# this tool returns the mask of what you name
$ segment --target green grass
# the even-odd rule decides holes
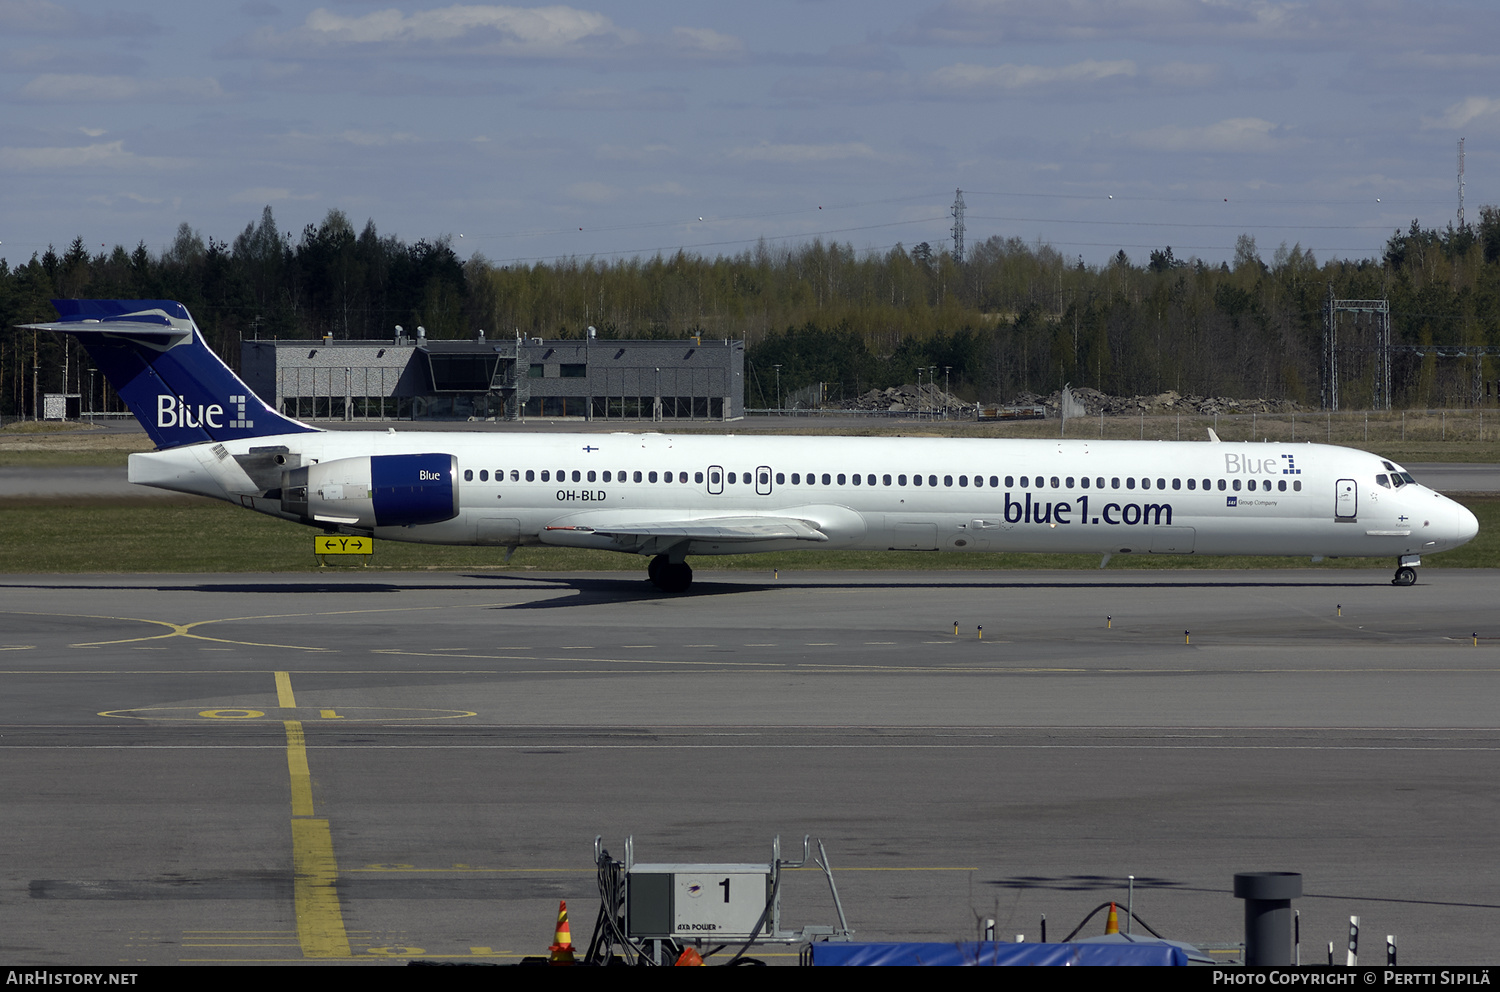
[[[0,501],[0,573],[136,572],[300,572],[318,568],[311,546],[318,531],[213,501],[185,498],[132,501],[46,500],[20,499]],[[769,554],[692,558],[695,570],[946,570],[1089,569],[1098,567],[1099,555],[806,551]],[[377,570],[486,569],[509,571],[642,571],[646,561],[633,555],[555,548],[523,548],[505,565],[503,549],[417,545],[378,541],[368,567]],[[1307,558],[1115,555],[1108,569],[1366,568],[1393,565],[1391,558],[1334,559],[1312,567]],[[1500,497],[1462,497],[1480,521],[1480,536],[1460,549],[1424,558],[1424,565],[1439,567],[1500,567]],[[360,568],[359,558],[330,559],[331,567]]]

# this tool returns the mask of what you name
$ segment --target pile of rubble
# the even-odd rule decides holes
[[[1300,412],[1304,409],[1295,400],[1241,399],[1226,397],[1185,396],[1171,390],[1159,394],[1124,397],[1112,396],[1087,387],[1074,387],[1072,391],[1073,398],[1089,415],[1098,416],[1101,412],[1107,416],[1154,415],[1184,414],[1197,415],[1275,414]],[[1061,390],[1046,396],[1023,392],[1013,401],[1019,405],[1037,404],[1046,407],[1049,417],[1057,416],[1060,405]]]
[[[1292,400],[1242,399],[1226,397],[1184,396],[1175,391],[1127,397],[1112,396],[1087,387],[1072,388],[1073,400],[1082,406],[1087,415],[1119,416],[1188,414],[1193,415],[1279,414],[1301,412],[1303,406]],[[920,388],[910,384],[884,389],[873,389],[855,398],[837,403],[839,409],[866,412],[940,414],[944,412],[956,419],[974,416],[979,405],[946,393],[939,387],[924,382]],[[1044,406],[1050,419],[1059,416],[1061,390],[1044,396],[1029,392],[1020,393],[1002,407]]]
[[[965,401],[944,392],[941,388],[925,383],[919,388],[910,384],[884,389],[873,389],[853,399],[840,403],[839,408],[847,410],[904,413],[940,414],[946,410],[951,417],[958,418],[973,417],[977,405]]]

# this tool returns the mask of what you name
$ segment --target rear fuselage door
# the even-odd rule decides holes
[[[1357,515],[1357,489],[1355,481],[1351,479],[1341,479],[1336,482],[1335,520],[1355,520]]]

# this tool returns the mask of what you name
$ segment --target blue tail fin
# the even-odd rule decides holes
[[[61,318],[59,322],[25,325],[29,329],[50,330],[75,335],[158,447],[315,431],[311,426],[286,418],[259,399],[209,348],[185,307],[172,300],[53,300]]]

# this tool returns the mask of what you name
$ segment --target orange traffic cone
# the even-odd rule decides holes
[[[558,915],[555,928],[554,941],[550,948],[551,953],[549,963],[553,965],[570,965],[574,963],[574,951],[571,940],[571,933],[565,901],[560,901]]]
[[[701,967],[705,966],[701,955],[692,947],[687,947],[675,962],[674,966],[679,967],[690,967],[694,966]]]
[[[1117,912],[1115,903],[1111,902],[1109,911],[1106,922],[1105,931],[1105,935],[1115,934],[1119,933]]]

